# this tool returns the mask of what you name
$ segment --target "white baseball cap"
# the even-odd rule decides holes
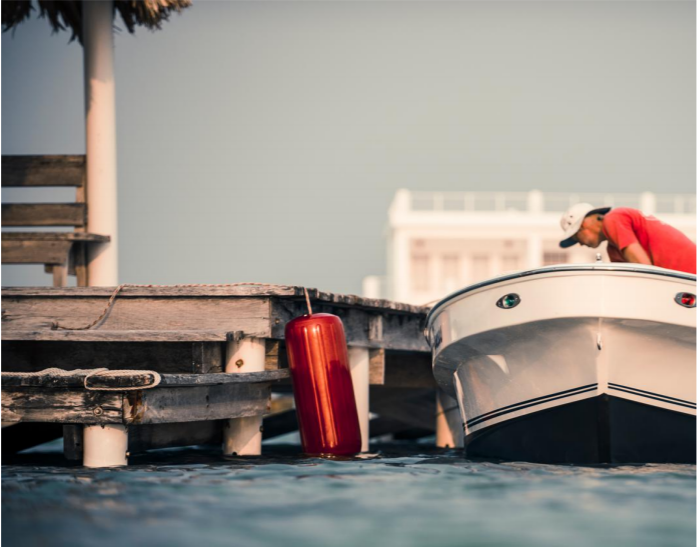
[[[569,208],[561,217],[560,224],[564,232],[564,238],[559,244],[561,248],[566,248],[574,245],[578,243],[574,236],[577,234],[585,218],[592,214],[604,214],[610,211],[611,207],[596,208],[592,205],[588,203],[578,203]]]

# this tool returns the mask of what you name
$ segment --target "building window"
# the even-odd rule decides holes
[[[519,256],[503,256],[502,259],[502,267],[503,273],[515,271],[519,269]]]
[[[444,291],[451,292],[456,290],[460,284],[459,257],[456,255],[446,255],[442,257],[441,288]]]
[[[414,291],[425,291],[429,290],[429,257],[425,255],[414,255],[411,259],[412,287]]]
[[[483,255],[475,255],[472,259],[472,281],[475,282],[481,281],[488,278],[490,275],[490,261],[489,256]]]
[[[564,252],[555,251],[551,252],[544,252],[543,259],[543,266],[547,266],[559,264],[563,264],[568,262],[568,254]]]

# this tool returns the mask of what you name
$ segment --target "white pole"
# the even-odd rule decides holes
[[[118,284],[118,251],[115,100],[114,67],[114,44],[112,27],[113,17],[113,0],[82,2],[83,16],[84,67],[86,128],[88,232],[110,236],[111,242],[103,244],[92,244],[88,246],[88,285],[93,286],[114,286]]]
[[[436,446],[446,448],[464,447],[464,435],[462,419],[458,407],[457,401],[449,396],[441,390],[437,390],[436,413]]]
[[[348,347],[348,353],[353,386],[360,426],[362,443],[361,446],[361,452],[368,452],[369,446],[369,349],[361,347]]]
[[[92,468],[126,466],[127,464],[128,436],[126,425],[108,424],[106,425],[88,425],[84,426],[83,449],[83,466]]]
[[[240,456],[261,454],[262,435],[262,425],[263,415],[226,420],[223,433],[223,455],[235,455]],[[226,348],[226,373],[236,373],[259,372],[264,371],[265,363],[265,339],[253,338],[242,338],[241,340],[228,342]]]

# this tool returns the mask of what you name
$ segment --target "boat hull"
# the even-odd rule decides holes
[[[464,427],[466,451],[469,456],[548,463],[695,462],[696,370],[696,344],[695,311],[677,304],[676,295],[683,292],[695,293],[695,277],[658,269],[567,268],[527,272],[526,277],[501,279],[457,294],[437,305],[428,318],[428,338],[434,351],[434,374],[439,386],[457,400]],[[509,310],[496,306],[505,295],[515,294],[519,302]]]
[[[535,412],[488,427],[466,436],[465,447],[467,457],[556,464],[673,463],[696,463],[696,420],[694,416],[606,395],[602,395]]]

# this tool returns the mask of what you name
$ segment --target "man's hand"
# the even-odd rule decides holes
[[[652,261],[642,246],[637,242],[630,244],[622,250],[622,254],[626,262],[644,264],[648,265],[652,265]]]

